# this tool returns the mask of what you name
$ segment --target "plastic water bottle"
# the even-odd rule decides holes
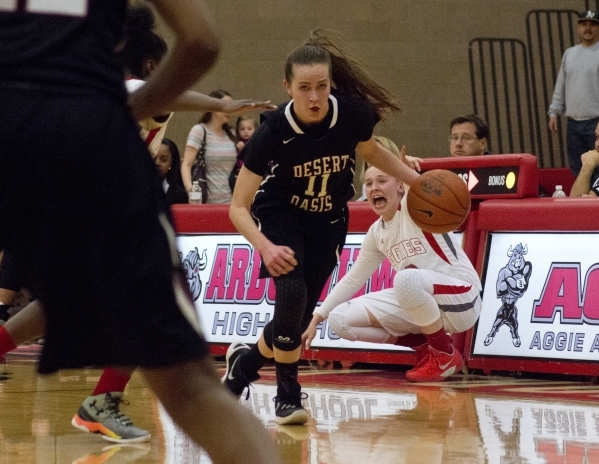
[[[566,198],[567,196],[563,190],[562,187],[562,185],[556,185],[554,193],[552,195],[553,198]]]
[[[192,204],[202,204],[202,191],[198,181],[193,181],[192,186],[189,193],[189,203]]]

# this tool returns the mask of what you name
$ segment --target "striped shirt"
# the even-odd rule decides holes
[[[235,164],[237,156],[237,150],[234,142],[225,134],[221,137],[206,129],[206,163],[208,194],[208,199],[207,203],[230,203],[232,196],[228,180],[229,175]],[[192,127],[188,136],[187,145],[197,150],[200,148],[206,126],[202,124],[197,124]]]

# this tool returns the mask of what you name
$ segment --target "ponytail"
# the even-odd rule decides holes
[[[293,65],[325,64],[329,65],[331,82],[333,86],[340,91],[350,95],[356,96],[371,103],[380,118],[384,120],[384,114],[388,111],[396,114],[402,111],[401,105],[393,94],[373,80],[361,61],[345,52],[340,47],[330,36],[333,32],[319,29],[311,31],[309,38],[301,46],[296,48],[288,55],[285,67],[285,77],[288,82],[293,78]]]

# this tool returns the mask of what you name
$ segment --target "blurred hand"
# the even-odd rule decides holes
[[[290,248],[286,246],[279,246],[272,244],[260,252],[264,264],[271,275],[271,276],[276,277],[287,274],[293,270],[298,263],[294,256],[294,251]]]
[[[241,114],[245,112],[257,109],[261,109],[272,110],[277,108],[277,106],[272,104],[270,101],[259,101],[248,99],[239,100],[227,101],[223,108],[222,112],[228,114]]]
[[[420,163],[422,160],[421,158],[417,157],[408,156],[406,153],[406,147],[402,146],[400,154],[400,158],[403,163],[407,165],[412,169],[419,171],[420,171]]]
[[[583,165],[592,167],[593,168],[599,166],[599,151],[595,150],[590,150],[581,155],[581,160]]]
[[[317,329],[316,328],[316,324],[310,324],[308,328],[306,330],[302,335],[302,346],[306,349],[310,349],[312,340],[315,338]]]

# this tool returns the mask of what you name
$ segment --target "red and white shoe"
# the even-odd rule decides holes
[[[459,352],[454,348],[452,353],[450,354],[439,351],[429,346],[428,349],[429,351],[427,356],[411,370],[406,372],[406,379],[412,382],[436,382],[444,380],[449,376],[462,370],[464,363],[463,359]]]
[[[428,358],[429,354],[429,349],[428,351],[429,346],[427,342],[423,344],[412,348],[415,352],[415,363],[413,369],[420,367],[422,364],[426,362],[426,358]]]

